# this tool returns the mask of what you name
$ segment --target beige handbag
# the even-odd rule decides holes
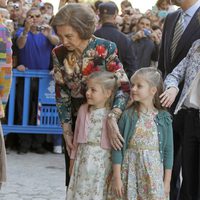
[[[189,103],[194,106],[198,108],[200,108],[200,71],[199,71],[196,76],[193,82],[192,83],[191,90],[189,94]]]

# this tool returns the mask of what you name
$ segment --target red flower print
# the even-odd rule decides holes
[[[94,66],[94,64],[91,60],[85,68],[84,68],[82,72],[84,76],[85,76],[89,75],[92,71]]]
[[[92,70],[92,72],[95,72],[100,71],[100,68],[98,67],[94,67]]]
[[[108,69],[110,72],[114,72],[122,67],[115,62],[116,61],[111,61],[108,65]]]
[[[105,58],[107,54],[107,52],[106,48],[102,45],[98,45],[97,47],[96,45],[96,51],[98,55],[99,56],[103,58]]]

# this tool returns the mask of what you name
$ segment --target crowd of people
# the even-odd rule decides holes
[[[0,69],[0,118],[4,117],[4,108],[8,98],[12,67],[20,71],[31,70],[50,70],[55,82],[56,104],[60,121],[63,131],[63,141],[66,169],[67,200],[87,199],[100,200],[149,200],[200,200],[200,194],[200,104],[200,15],[200,0],[158,0],[155,6],[148,10],[144,14],[127,0],[122,0],[120,11],[114,1],[96,1],[92,4],[64,0],[60,1],[59,11],[53,16],[53,5],[39,0],[26,1],[18,0],[0,1],[1,24],[0,33],[1,40]],[[44,145],[45,135],[37,135],[19,134],[18,152],[22,154],[27,153],[30,149],[37,153],[45,153]],[[32,77],[31,82],[30,115],[29,124],[36,125],[38,97],[38,80]],[[22,114],[24,79],[18,77],[16,91],[16,124],[22,124]],[[3,134],[1,129],[0,152],[0,185],[6,178],[6,158]],[[62,152],[61,142],[55,146],[55,153]],[[175,4],[179,9],[174,9]]]

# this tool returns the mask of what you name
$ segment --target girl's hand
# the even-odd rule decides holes
[[[167,107],[171,107],[172,103],[174,102],[176,97],[178,93],[178,89],[174,87],[172,87],[168,89],[160,95],[160,101],[162,105],[162,106]]]
[[[112,185],[112,189],[118,198],[122,198],[123,194],[124,194],[124,190],[122,182],[120,178],[116,178],[118,179],[114,179]]]
[[[170,187],[170,182],[168,181],[164,181],[164,189],[165,197],[168,198],[169,197]]]

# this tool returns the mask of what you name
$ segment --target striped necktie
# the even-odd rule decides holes
[[[173,38],[171,48],[171,58],[175,57],[174,56],[175,51],[179,40],[180,40],[182,33],[183,35],[184,29],[184,21],[185,13],[181,12],[178,20],[175,27]]]

